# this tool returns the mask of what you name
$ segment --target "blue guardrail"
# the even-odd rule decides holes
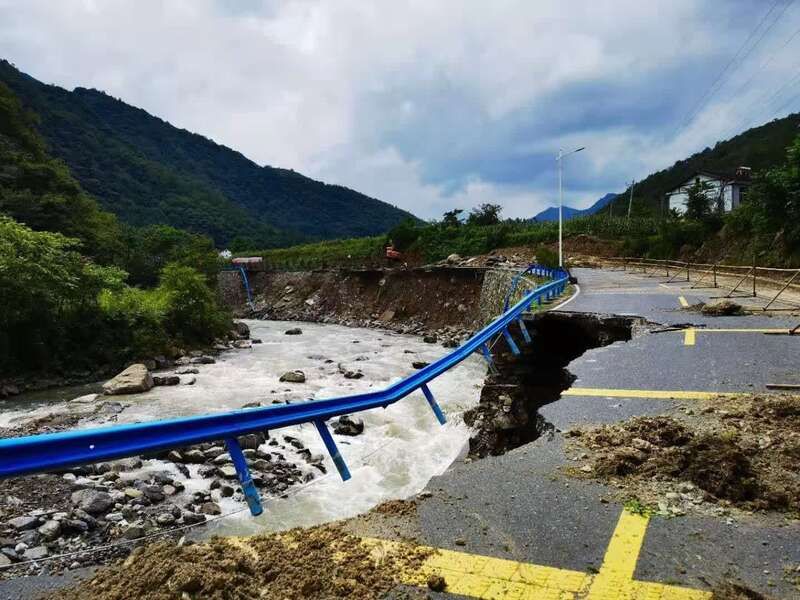
[[[0,440],[0,478],[57,470],[79,465],[173,449],[209,441],[224,440],[233,462],[248,505],[253,515],[261,514],[262,508],[258,492],[252,480],[237,436],[260,431],[268,431],[302,423],[314,423],[342,479],[350,479],[350,473],[326,424],[331,418],[379,407],[386,407],[420,389],[439,422],[444,425],[445,417],[427,385],[430,381],[464,360],[474,352],[480,351],[493,368],[492,358],[488,343],[494,336],[503,335],[512,351],[516,354],[520,352],[508,329],[513,324],[518,326],[526,343],[531,340],[521,316],[533,303],[559,296],[567,286],[568,276],[564,270],[532,265],[523,272],[550,280],[527,293],[520,301],[449,354],[382,390],[349,396],[190,417],[13,438]]]

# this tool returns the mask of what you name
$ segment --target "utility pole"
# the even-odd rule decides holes
[[[563,252],[562,248],[563,224],[562,225],[563,217],[563,198],[562,175],[562,169],[563,149],[559,149],[557,160],[558,164],[558,175],[559,197],[559,222],[558,239],[559,261],[559,267],[563,267]]]
[[[630,186],[630,191],[629,202],[627,218],[629,222],[630,221],[632,208],[632,201],[635,182],[635,180],[632,180]]]

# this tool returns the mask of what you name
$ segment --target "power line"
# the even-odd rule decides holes
[[[704,105],[717,90],[719,84],[732,66],[736,63],[740,55],[744,50],[781,1],[782,0],[776,0],[757,25],[751,32],[745,41],[718,75],[712,84],[693,109],[689,112],[682,125],[681,130],[685,128]]]
[[[786,108],[792,104],[796,100],[800,99],[800,94],[799,94],[792,97],[791,98],[779,108],[771,114],[776,115],[780,113]]]
[[[764,114],[766,109],[787,90],[795,86],[800,80],[800,70],[794,76],[785,82],[775,91],[770,94],[769,92],[758,99],[748,107],[744,114],[749,115],[755,108],[758,114]],[[747,116],[741,120],[732,128],[728,129],[722,137],[725,140],[735,133],[743,130],[748,125],[760,119],[759,117]]]
[[[735,91],[732,96],[736,97],[760,74],[766,69],[779,54],[782,51],[800,34],[800,27],[789,36],[779,49],[770,54],[767,60],[761,63],[752,76]]]

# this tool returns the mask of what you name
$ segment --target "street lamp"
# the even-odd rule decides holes
[[[585,147],[581,147],[565,154],[562,149],[560,149],[557,157],[558,167],[559,202],[559,241],[558,245],[559,249],[559,267],[563,267],[563,197],[562,174],[563,170],[562,165],[563,158],[570,155],[581,151],[585,149]]]

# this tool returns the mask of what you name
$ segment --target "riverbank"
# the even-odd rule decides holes
[[[477,356],[432,386],[450,422],[441,429],[421,396],[353,419],[354,425],[331,423],[355,479],[345,485],[327,469],[322,443],[308,426],[276,431],[269,438],[240,440],[250,461],[254,477],[267,506],[266,516],[253,520],[246,511],[229,458],[221,445],[211,444],[150,457],[70,470],[64,473],[0,481],[0,493],[10,501],[2,506],[2,552],[8,567],[0,572],[3,577],[65,572],[99,564],[127,554],[140,540],[150,542],[161,536],[203,538],[213,533],[244,534],[316,524],[363,512],[385,500],[418,492],[430,478],[445,470],[467,443],[468,432],[459,416],[477,401],[485,367]],[[340,395],[381,387],[414,371],[413,363],[435,361],[444,351],[442,347],[415,337],[386,332],[304,323],[250,321],[251,333],[263,343],[217,356],[215,364],[198,364],[195,384],[160,387],[136,396],[101,397],[96,404],[58,402],[0,412],[10,435],[165,418]],[[304,371],[304,383],[280,383],[281,374],[291,370]],[[42,486],[52,491],[45,496],[36,493]],[[96,549],[112,543],[113,549]]]

